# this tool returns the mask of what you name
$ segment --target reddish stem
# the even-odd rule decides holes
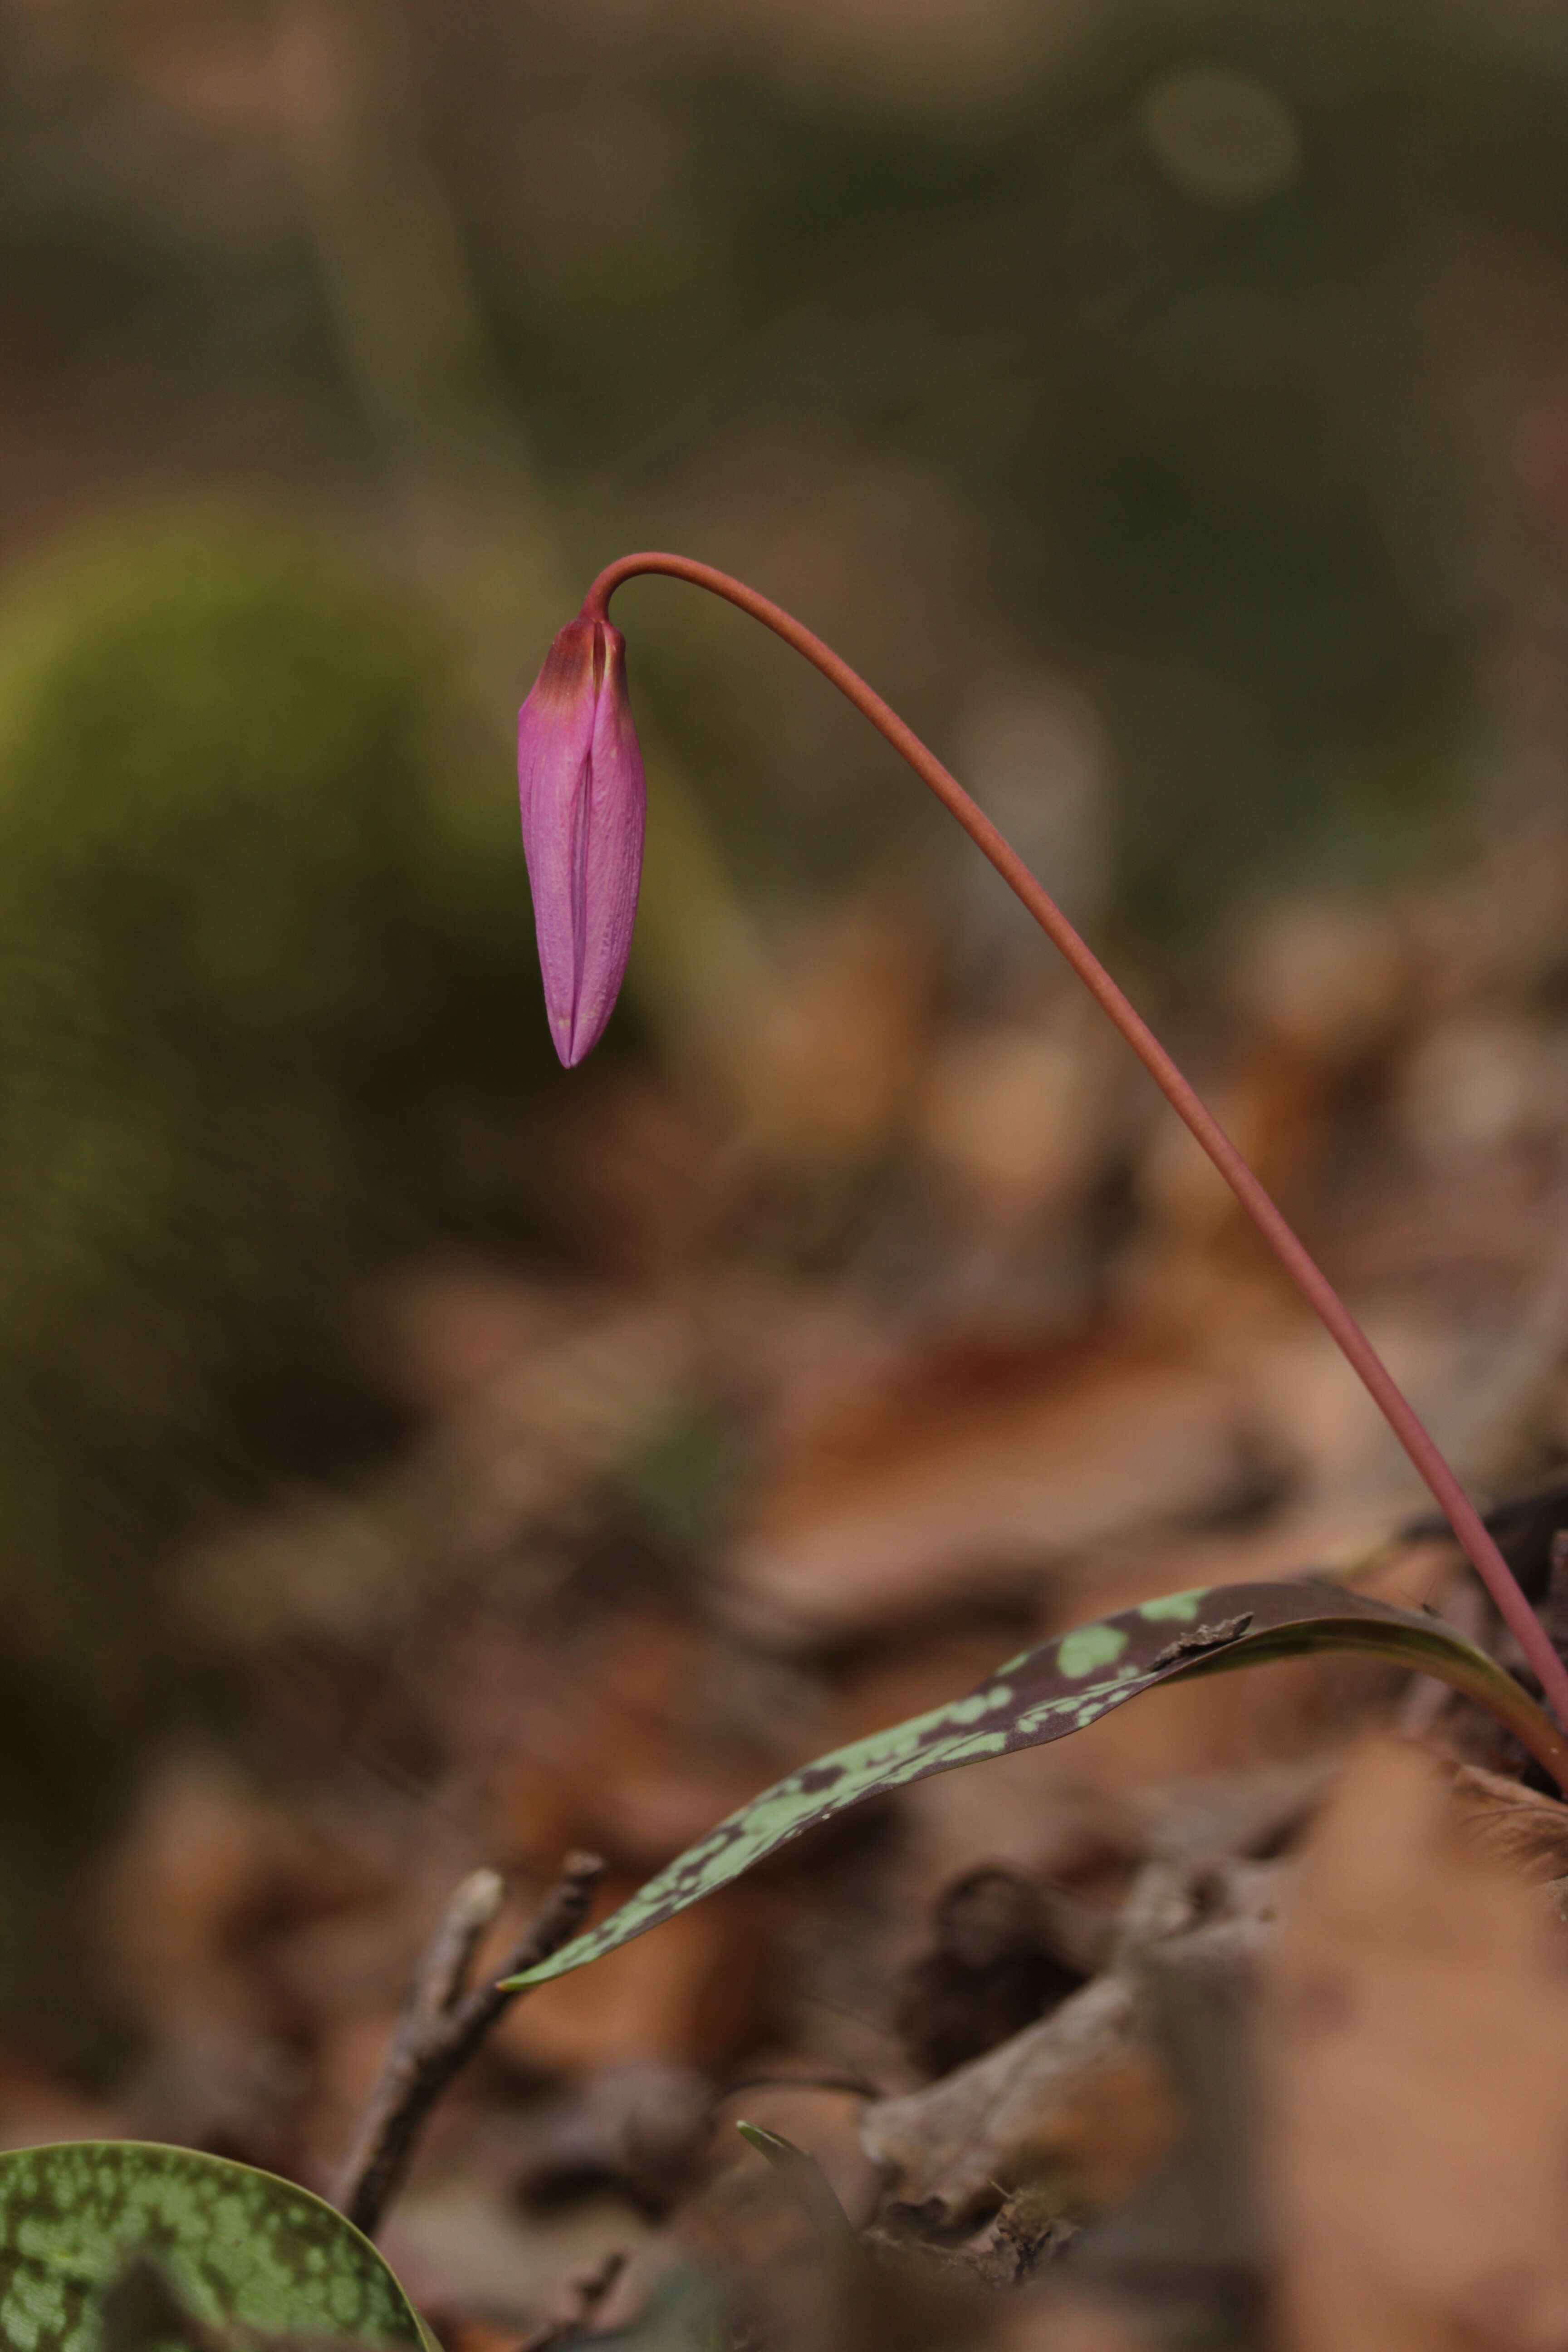
[[[1079,934],[995,827],[953,777],[895,713],[838,655],[793,616],[743,583],[703,562],[665,552],[637,552],[619,559],[597,576],[584,603],[584,618],[606,620],[609,599],[619,585],[640,573],[668,574],[710,591],[768,626],[819,669],[880,732],[946,806],[1030,912],[1127,1040],[1214,1164],[1361,1379],[1447,1519],[1456,1538],[1524,1653],[1561,1727],[1568,1730],[1568,1673],[1495,1541],[1447,1463],[1378,1354],[1237,1148]]]

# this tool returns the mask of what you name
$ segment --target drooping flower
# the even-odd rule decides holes
[[[782,607],[716,567],[668,551],[643,551],[616,559],[592,583],[579,620],[560,635],[520,719],[520,752],[525,841],[535,884],[541,948],[557,1048],[567,1064],[580,1060],[601,1033],[625,970],[640,870],[646,788],[625,691],[622,640],[605,618],[611,595],[637,575],[658,572],[708,589],[763,624],[815,666],[864,714],[958,820],[1089,989],[1209,1157],[1366,1387],[1431,1493],[1548,1695],[1563,1733],[1568,1733],[1568,1669],[1487,1526],[1368,1339],[1228,1137],[1072,924],[963,788],[882,698],[832,648]],[[1547,1722],[1533,1750],[1568,1794],[1568,1742]]]
[[[605,620],[580,618],[561,630],[519,715],[518,767],[523,842],[533,899],[540,959],[551,1033],[561,1062],[569,1068],[581,1061],[599,1040],[616,1001],[629,953],[642,866],[646,810],[646,778],[626,690],[624,635]]]

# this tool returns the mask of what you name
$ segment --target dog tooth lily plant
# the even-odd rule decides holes
[[[658,551],[628,554],[608,566],[591,585],[580,615],[559,633],[519,717],[519,774],[522,823],[551,1032],[563,1064],[574,1066],[600,1038],[616,998],[629,951],[642,857],[646,784],[626,686],[623,635],[608,622],[608,602],[618,585],[639,574],[667,574],[709,590],[763,623],[822,671],[889,741],[949,810],[1009,885],[1126,1038],[1355,1370],[1450,1524],[1455,1536],[1521,1647],[1560,1725],[1568,1729],[1568,1672],[1469,1497],[1384,1362],[1234,1144],[1068,919],[964,789],[860,676],[795,617],[734,578],[693,559]]]

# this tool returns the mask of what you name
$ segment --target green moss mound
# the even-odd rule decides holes
[[[205,529],[130,541],[67,568],[0,625],[0,1598],[39,1623],[65,1607],[84,1639],[115,1640],[145,1565],[211,1507],[342,1437],[365,1401],[348,1341],[350,1293],[366,1271],[471,1206],[447,1145],[453,1129],[515,1116],[521,1055],[526,899],[508,867],[516,950],[498,937],[497,834],[481,839],[456,809],[439,665],[396,602],[312,555],[239,530]]]

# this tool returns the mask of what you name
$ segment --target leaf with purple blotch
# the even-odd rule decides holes
[[[1324,1651],[1357,1651],[1449,1683],[1488,1708],[1555,1775],[1568,1764],[1568,1749],[1542,1712],[1497,1664],[1436,1618],[1318,1582],[1297,1580],[1200,1588],[1155,1599],[1057,1636],[1008,1662],[968,1696],[842,1748],[788,1774],[678,1857],[616,1912],[512,1983],[522,1987],[563,1975],[607,1954],[735,1879],[793,1839],[864,1801],[934,1774],[1061,1738],[1162,1683]]]

